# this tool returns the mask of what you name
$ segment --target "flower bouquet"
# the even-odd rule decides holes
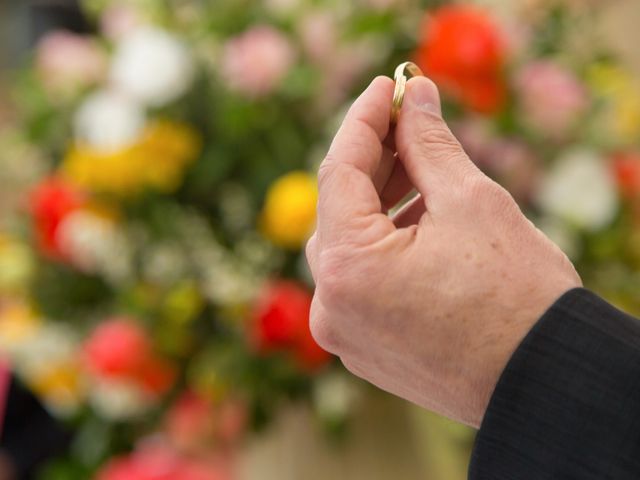
[[[640,87],[630,73],[604,46],[594,27],[598,9],[587,2],[537,1],[498,10],[471,4],[406,0],[310,1],[86,0],[83,8],[96,27],[92,36],[57,30],[41,38],[28,65],[16,73],[13,92],[17,114],[0,129],[0,191],[0,345],[25,383],[76,432],[70,453],[43,471],[42,478],[150,479],[232,479],[241,441],[292,402],[307,402],[329,434],[347,433],[348,417],[367,390],[316,344],[307,327],[313,284],[301,253],[314,227],[316,199],[315,171],[351,98],[376,74],[390,74],[397,63],[411,58],[441,87],[445,116],[474,161],[511,191],[528,215],[573,258],[586,284],[632,312],[640,313],[639,281],[640,251]],[[455,443],[471,434],[449,429]]]

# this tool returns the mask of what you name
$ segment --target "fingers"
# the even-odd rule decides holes
[[[407,176],[402,164],[398,159],[395,142],[395,131],[392,130],[384,141],[383,155],[380,167],[374,178],[374,182],[382,203],[383,211],[391,209],[411,191],[413,187]]]
[[[386,146],[383,146],[383,152],[379,167],[374,175],[373,180],[376,190],[380,196],[381,195],[391,176],[398,162],[394,151]]]
[[[399,155],[409,179],[424,198],[429,208],[435,199],[461,183],[466,176],[479,173],[441,117],[439,93],[434,83],[425,77],[415,77],[408,81],[403,106],[397,128],[396,139]]]
[[[394,167],[385,185],[380,194],[382,203],[385,209],[390,209],[400,202],[413,188],[413,186],[407,175],[403,165],[395,156],[394,159]]]
[[[318,242],[323,245],[343,239],[347,236],[352,241],[365,229],[369,234],[381,235],[394,230],[392,222],[383,214],[379,195],[374,182],[374,177],[380,166],[383,156],[383,142],[388,133],[392,98],[394,86],[393,81],[386,77],[378,77],[353,104],[335,138],[328,154],[319,169],[319,194],[317,228]],[[366,218],[367,228],[362,229]]]

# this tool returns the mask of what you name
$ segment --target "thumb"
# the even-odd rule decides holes
[[[440,99],[437,87],[431,80],[425,77],[414,77],[407,84],[403,104],[396,131],[396,142],[399,156],[411,182],[426,201],[428,208],[438,201],[445,194],[460,186],[466,178],[480,174],[480,172],[467,155],[443,119],[440,108]]]

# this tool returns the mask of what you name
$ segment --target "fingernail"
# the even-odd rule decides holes
[[[426,112],[440,116],[441,114],[441,107],[439,95],[437,88],[432,81],[424,77],[415,77],[410,80],[407,85],[407,91],[406,96],[408,96],[410,101],[413,105]]]

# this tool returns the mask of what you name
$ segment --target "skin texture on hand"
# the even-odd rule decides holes
[[[476,169],[441,117],[439,95],[433,82],[420,76],[409,80],[397,127],[390,129],[390,115],[394,84],[390,78],[377,77],[351,107],[319,171],[319,196],[317,229],[307,245],[307,256],[316,285],[311,315],[311,331],[320,345],[339,356],[348,370],[383,389],[426,408],[478,428],[500,373],[525,335],[548,307],[566,291],[582,284],[569,259],[526,218],[508,192]],[[391,218],[386,212],[415,188],[417,196]]]

